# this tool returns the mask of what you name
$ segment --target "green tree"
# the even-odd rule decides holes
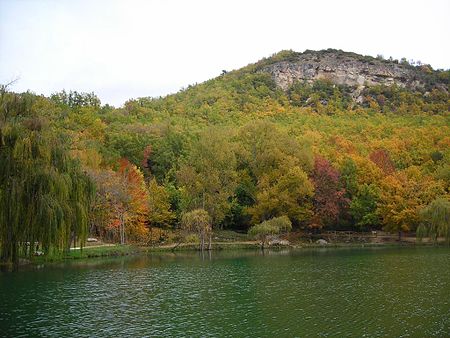
[[[184,210],[189,210],[201,208],[206,210],[211,217],[213,224],[219,226],[230,209],[230,199],[233,195],[236,187],[236,162],[233,150],[232,145],[226,137],[226,134],[216,129],[208,129],[200,135],[198,140],[192,143],[189,154],[177,174],[178,179],[183,195]]]
[[[287,216],[282,216],[273,218],[269,220],[264,221],[261,223],[253,226],[249,229],[248,234],[253,237],[256,237],[260,241],[261,247],[263,250],[269,238],[267,237],[279,234],[283,232],[289,232],[292,228],[292,224],[290,220]]]
[[[237,151],[238,163],[238,168],[247,174],[240,176],[246,178],[251,178],[254,188],[248,190],[250,194],[249,199],[254,202],[245,209],[251,215],[253,224],[281,215],[288,215],[295,223],[301,223],[311,216],[311,199],[313,192],[313,187],[305,172],[312,167],[312,153],[307,145],[299,142],[293,137],[284,131],[280,130],[276,125],[267,121],[257,121],[241,128],[238,138],[240,144]]]
[[[425,236],[429,236],[436,242],[439,236],[445,237],[445,238],[450,245],[450,200],[443,198],[438,198],[433,201],[421,211],[421,217],[424,223],[419,226],[417,230],[417,234],[419,239]]]
[[[169,197],[170,197],[164,186],[159,185],[154,178],[149,181],[148,187],[149,194],[148,203],[149,207],[148,214],[148,218],[150,226],[154,226],[162,228],[168,228],[172,226],[175,219],[175,214],[171,209]]]
[[[63,145],[56,139],[37,130],[30,130],[17,123],[3,125],[0,129],[0,194],[0,232],[1,260],[17,262],[20,253],[31,255],[34,251],[32,244],[38,241],[46,254],[53,250],[60,252],[69,248],[71,241],[78,237],[82,246],[87,235],[88,225],[88,212],[95,187],[81,169],[77,161],[70,158]],[[26,243],[32,243],[28,247]]]
[[[183,214],[181,223],[182,229],[196,233],[199,238],[200,242],[199,248],[202,252],[205,248],[206,242],[208,239],[208,249],[211,249],[212,229],[211,218],[206,210],[202,209],[196,209]]]
[[[357,194],[358,190],[357,172],[357,168],[356,164],[354,160],[350,158],[346,158],[341,168],[341,172],[340,177],[341,183],[346,193],[346,197],[350,199]]]
[[[362,229],[376,227],[378,226],[380,222],[379,217],[377,213],[377,205],[379,193],[379,189],[375,188],[377,186],[364,184],[358,188],[357,194],[353,198],[350,203],[350,213],[353,217],[356,225],[357,226]]]
[[[261,182],[259,186],[259,190],[256,195],[256,202],[252,207],[248,208],[248,213],[252,215],[253,223],[257,223],[277,216],[286,215],[298,224],[307,220],[312,216],[312,203],[311,199],[313,195],[314,189],[312,184],[308,178],[305,172],[298,167],[293,167],[284,175],[280,177],[275,183],[271,185]]]

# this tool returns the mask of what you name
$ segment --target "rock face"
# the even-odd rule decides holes
[[[277,86],[286,91],[293,83],[298,81],[311,82],[318,80],[327,80],[336,84],[356,87],[359,91],[367,86],[372,86],[381,84],[386,85],[396,84],[402,87],[406,87],[414,89],[423,88],[425,85],[424,79],[428,70],[428,66],[416,67],[406,64],[400,64],[394,61],[384,60],[336,50],[325,50],[321,51],[306,51],[302,53],[289,52],[290,54],[283,59],[271,62],[267,65],[263,65],[260,71],[270,73]]]

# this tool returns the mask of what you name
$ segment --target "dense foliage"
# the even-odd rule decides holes
[[[21,95],[9,94],[3,90],[1,94],[0,151],[0,236],[2,260],[17,262],[19,254],[31,255],[35,249],[35,243],[46,252],[50,250],[67,250],[72,240],[79,236],[81,245],[86,241],[88,226],[89,208],[93,191],[93,186],[90,180],[83,172],[77,160],[71,158],[62,142],[51,133],[47,132],[40,118],[30,113],[33,97],[27,94]]]
[[[164,230],[183,226],[182,218],[194,210],[202,210],[211,218],[207,223],[216,228],[244,230],[275,217],[287,216],[295,229],[323,229],[415,231],[426,215],[433,215],[434,200],[448,201],[450,185],[450,145],[448,71],[436,71],[426,68],[428,88],[422,92],[396,87],[377,86],[364,89],[362,102],[356,103],[348,88],[321,81],[312,84],[296,83],[285,92],[278,88],[268,74],[259,71],[263,64],[292,56],[288,51],[265,60],[162,98],[143,98],[127,101],[121,109],[101,105],[96,95],[73,92],[57,93],[48,98],[30,93],[16,94],[3,90],[1,95],[0,158],[1,247],[6,257],[11,245],[37,241],[46,246],[67,247],[72,235],[86,237],[86,223],[91,234],[112,241],[149,243],[153,228]],[[440,225],[431,216],[427,216],[430,231],[448,236],[447,228]],[[440,86],[433,86],[433,81],[440,81]]]

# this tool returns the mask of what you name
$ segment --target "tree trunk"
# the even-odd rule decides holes
[[[120,218],[120,243],[121,245],[125,244],[125,233],[124,226],[125,228],[124,222],[124,218],[123,213]]]
[[[18,248],[17,243],[14,241],[12,244],[12,257],[13,269],[14,271],[18,270],[19,263]]]
[[[399,231],[398,234],[398,241],[400,242],[401,241],[402,231]]]

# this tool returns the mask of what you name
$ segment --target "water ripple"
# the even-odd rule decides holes
[[[254,337],[282,337],[305,336],[332,337],[441,337],[450,335],[450,272],[448,268],[450,249],[399,249],[319,250],[263,255],[258,252],[215,253],[205,257],[196,254],[164,255],[124,258],[51,266],[40,269],[0,275],[0,336],[23,337],[31,336],[54,337],[130,336],[149,337]]]

